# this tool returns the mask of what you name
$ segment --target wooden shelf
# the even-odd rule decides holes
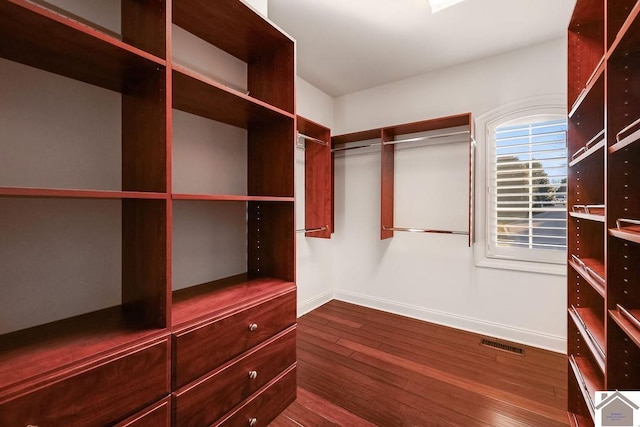
[[[168,198],[167,194],[163,193],[144,192],[140,192],[89,190],[72,190],[62,189],[40,188],[0,187],[0,197],[26,197],[49,198],[85,198],[108,199],[156,199],[160,200]]]
[[[580,0],[574,10],[568,29],[569,64],[568,97],[568,104],[572,110],[581,103],[580,98],[584,99],[587,92],[586,88],[594,81],[605,53],[605,37],[604,4],[603,0]]]
[[[637,0],[619,0],[615,2],[607,2],[607,42],[609,47],[622,35],[620,31],[625,24],[625,22],[629,16],[634,14],[633,9],[637,4]],[[627,29],[624,30],[626,33]]]
[[[569,412],[568,415],[569,419],[569,423],[571,427],[589,427],[593,426],[593,420],[587,418],[580,415]]]
[[[583,339],[589,348],[601,371],[604,375],[605,369],[605,348],[604,322],[589,308],[577,307],[573,307],[568,310],[571,318],[580,332]]]
[[[569,383],[568,411],[584,417],[569,418],[572,425],[595,425],[594,420],[587,419],[587,406],[593,419],[595,413],[593,396],[595,390],[631,390],[640,388],[640,367],[636,362],[640,354],[640,328],[630,316],[626,317],[622,309],[608,310],[617,306],[639,307],[640,291],[634,281],[640,248],[640,227],[633,218],[640,213],[640,200],[637,187],[640,156],[640,96],[635,89],[640,82],[640,3],[636,0],[577,0],[568,30],[568,102],[572,105],[569,120],[568,144],[576,158],[571,160],[568,175],[568,205],[575,207],[569,212],[568,235],[569,254],[579,254],[586,259],[569,259],[570,273],[568,279],[569,320],[568,325],[568,352],[578,357],[569,360],[579,386]],[[593,200],[604,204],[596,209],[580,206]],[[592,136],[604,132],[604,140]],[[606,354],[606,359],[599,354],[598,347]],[[597,72],[590,74],[595,65]],[[591,88],[580,93],[583,87]]]
[[[604,96],[604,68],[605,56],[602,56],[592,74],[586,83],[584,89],[580,92],[569,113],[568,116],[571,120],[581,109],[603,108],[601,102]]]
[[[609,310],[609,315],[627,336],[640,348],[640,329],[622,313],[617,310]],[[636,319],[640,319],[640,309],[627,309]]]
[[[580,7],[575,9],[572,16],[569,28],[572,28],[594,22],[602,21],[604,16],[603,4],[601,0],[580,0]]]
[[[173,292],[172,313],[172,326],[176,327],[186,323],[219,315],[251,305],[295,289],[295,283],[273,278],[263,278],[247,279],[247,273],[179,290]]]
[[[331,137],[333,146],[338,145],[381,138],[383,129],[390,134],[400,135],[413,133],[430,131],[455,127],[462,126],[469,126],[469,114],[458,114],[460,115],[447,116],[418,122],[414,122],[398,125],[372,129],[345,134],[335,136]]]
[[[172,194],[172,199],[177,200],[207,201],[232,201],[249,202],[253,201],[264,202],[294,202],[294,197],[249,196],[239,195],[230,195],[186,194]]]
[[[605,331],[604,324],[601,318],[599,318],[593,309],[576,307],[575,311],[582,322],[586,326],[587,330],[594,339],[596,343],[603,352],[604,354],[605,344]]]
[[[0,56],[4,58],[118,92],[124,92],[130,86],[157,72],[167,64],[164,60],[127,44],[113,37],[24,0],[2,0],[0,4],[0,38],[4,41],[0,45]]]
[[[292,120],[294,115],[286,111],[279,109],[200,74],[181,66],[173,64],[173,107],[179,110],[245,129],[261,126],[267,126],[273,121],[280,121],[285,119]]]
[[[605,275],[605,269],[604,265],[600,260],[593,258],[585,258],[580,260],[585,264],[585,269],[578,263],[574,259],[570,259],[569,264],[581,277],[587,281],[596,292],[604,298],[606,294],[605,284],[603,283],[594,276],[594,273],[601,278],[604,279]],[[593,273],[592,274],[586,268],[589,268]]]
[[[175,389],[177,371],[174,326],[189,330],[189,355],[212,362],[210,349],[203,349],[203,337],[210,340],[223,361],[235,357],[228,345],[221,345],[219,334],[198,335],[190,329],[195,323],[226,318],[215,327],[249,332],[242,319],[259,305],[277,322],[295,324],[295,201],[294,197],[295,135],[295,42],[241,0],[118,1],[105,10],[85,2],[87,18],[41,0],[0,0],[0,55],[10,67],[33,67],[74,80],[68,87],[56,76],[29,90],[31,76],[26,76],[14,98],[24,107],[18,120],[11,121],[9,132],[34,143],[28,147],[18,138],[8,160],[16,165],[0,188],[0,198],[10,209],[8,218],[25,218],[17,229],[8,222],[11,238],[1,248],[16,258],[6,258],[8,287],[2,294],[6,307],[21,307],[26,300],[30,309],[8,313],[7,333],[0,336],[0,410],[2,420],[58,425],[113,425],[162,404],[163,421],[176,420],[167,399]],[[219,52],[221,59],[238,66],[236,78],[246,79],[247,94],[174,63],[170,36],[172,22],[208,43],[212,51],[222,49],[240,61]],[[229,125],[247,130],[230,130],[230,142],[222,135],[211,151],[196,151],[194,156],[202,156],[202,170],[215,170],[213,177],[197,170],[191,175],[172,169],[176,159],[172,108],[219,122],[197,121],[213,132],[204,133],[203,140]],[[90,109],[74,118],[72,133],[31,138],[30,127],[55,126],[39,122],[31,110],[45,94],[60,105],[104,102],[104,108]],[[222,273],[233,263],[247,273],[171,292],[172,272],[178,266],[202,279],[179,277],[176,283],[204,282],[230,273]],[[262,328],[239,346],[244,353],[266,342],[278,331]],[[191,258],[194,242],[211,230],[207,241],[219,246],[204,248],[204,268]],[[99,119],[118,135],[105,142],[90,139]],[[103,167],[94,172],[73,169],[76,163],[83,165],[84,146]],[[171,194],[172,174],[178,174],[178,183],[215,182]],[[229,161],[232,185],[224,186],[214,180],[229,178],[215,168],[216,161]],[[295,344],[273,350],[274,357],[295,361]],[[22,180],[21,172],[42,166],[47,173]],[[178,201],[237,202],[233,205],[206,206]],[[22,274],[27,267],[47,275],[45,281]],[[92,18],[121,28],[122,35],[91,22]],[[295,375],[290,374],[284,392],[295,396]],[[87,203],[106,218],[98,228]],[[219,249],[234,259],[209,262]],[[238,151],[227,157],[226,144],[238,141]],[[261,409],[258,418],[282,409],[275,406]],[[186,245],[173,245],[172,236],[185,237]],[[223,228],[230,233],[225,241],[216,231]],[[238,334],[229,334],[229,343],[239,343]],[[210,208],[217,216],[196,216]],[[197,213],[181,216],[184,205]],[[184,37],[187,52],[195,42]],[[58,297],[48,302],[46,288]],[[93,199],[120,200],[116,202],[98,202]],[[39,317],[32,314],[46,305]],[[89,88],[83,82],[108,90]],[[115,274],[104,278],[101,270]],[[220,368],[222,361],[206,370]]]
[[[613,229],[609,229],[609,234],[620,239],[628,241],[635,243],[640,244],[640,233],[628,231],[622,231],[616,228],[611,228]]]
[[[173,22],[185,30],[247,63],[248,67],[248,88],[253,98],[261,100],[292,114],[295,112],[294,92],[295,78],[294,41],[267,20],[254,12],[249,6],[238,0],[220,0],[213,2],[202,0],[172,0],[172,14]]]
[[[475,160],[475,148],[473,140],[473,124],[470,112],[466,113],[421,121],[361,131],[332,137],[332,146],[349,144],[353,142],[369,140],[379,138],[380,142],[372,145],[381,145],[381,209],[380,236],[381,240],[392,238],[395,231],[422,231],[430,234],[434,228],[439,233],[454,235],[463,234],[467,236],[467,243],[470,248],[474,240],[473,223],[475,191],[473,175]],[[394,227],[394,193],[395,171],[395,145],[402,143],[412,143],[438,137],[461,135],[466,135],[465,141],[455,141],[468,143],[468,162],[466,166],[468,170],[468,189],[467,218],[466,231],[461,226],[459,230],[440,230],[436,227],[427,228],[421,227]],[[413,138],[402,139],[401,136],[419,133],[432,132],[431,134]],[[370,145],[363,145],[355,148],[364,148]],[[339,147],[339,149],[351,149],[351,147]],[[440,131],[436,133],[432,131]]]
[[[590,221],[598,222],[603,223],[605,222],[605,215],[590,214],[574,212],[569,212],[569,215],[574,218],[582,219]]]
[[[169,334],[165,329],[144,328],[136,322],[129,322],[122,307],[118,306],[3,335],[0,341],[0,393],[25,383],[40,376],[114,351],[142,340]]]
[[[629,148],[636,148],[639,146],[636,144],[640,139],[640,128],[622,139],[618,142],[609,147],[609,152],[613,154],[619,151]]]
[[[596,370],[596,369],[587,357],[575,357],[571,354],[569,361],[570,365],[586,404],[593,418],[595,414],[594,402],[595,404],[595,391],[604,390],[604,379],[602,373]]]
[[[172,15],[173,23],[245,62],[249,62],[256,57],[264,56],[265,52],[271,52],[293,42],[290,38],[267,21],[242,2],[235,0],[219,0],[212,2],[205,0],[172,0]]]
[[[570,161],[569,166],[572,167],[579,164],[584,161],[588,159],[600,159],[600,156],[595,156],[595,154],[603,154],[603,149],[606,144],[603,132],[602,135],[598,134],[601,138],[599,142],[598,142],[593,145],[578,157]]]
[[[335,147],[338,145],[342,145],[354,142],[372,140],[381,138],[381,129],[372,129],[370,130],[362,131],[345,134],[342,135],[332,136],[331,140],[332,142],[332,146]]]
[[[609,50],[609,57],[613,57],[618,54],[623,55],[630,52],[636,52],[639,50],[640,42],[640,20],[638,19],[640,15],[640,8],[638,4],[636,4],[627,16]]]

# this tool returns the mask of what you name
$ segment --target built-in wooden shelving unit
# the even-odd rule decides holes
[[[640,199],[638,189],[640,158],[637,141],[640,136],[640,110],[636,88],[640,81],[640,56],[637,47],[640,36],[640,4],[633,0],[578,0],[568,29],[569,51],[568,71],[569,139],[569,227],[568,294],[569,418],[572,426],[595,425],[596,390],[632,390],[640,388],[640,324],[636,317],[640,312],[640,294],[636,283],[640,273]]]

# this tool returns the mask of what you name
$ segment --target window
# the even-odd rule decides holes
[[[566,117],[551,115],[532,115],[495,121],[487,127],[488,162],[487,177],[488,184],[486,237],[488,242],[486,257],[550,263],[562,263],[566,262],[567,226],[566,212],[567,206],[567,164]]]

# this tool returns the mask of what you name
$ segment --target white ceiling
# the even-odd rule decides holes
[[[297,41],[297,66],[299,76],[332,96],[338,96],[406,78],[434,70],[509,51],[564,36],[576,0],[468,0],[432,15],[427,0],[268,0],[268,17]]]

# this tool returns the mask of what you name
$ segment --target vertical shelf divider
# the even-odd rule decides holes
[[[304,227],[300,227],[297,231],[304,232],[306,237],[330,239],[333,231],[332,186],[332,167],[331,138],[329,129],[304,117],[298,115],[296,119],[297,123],[298,138],[297,145],[304,149],[305,163],[305,187],[304,191],[305,219]]]
[[[393,230],[387,228],[393,228],[394,220],[394,192],[395,182],[394,178],[395,174],[395,144],[386,145],[385,142],[389,142],[395,140],[395,133],[393,129],[381,129],[381,136],[382,143],[381,152],[381,222],[380,237],[382,240],[392,238],[394,234]]]

